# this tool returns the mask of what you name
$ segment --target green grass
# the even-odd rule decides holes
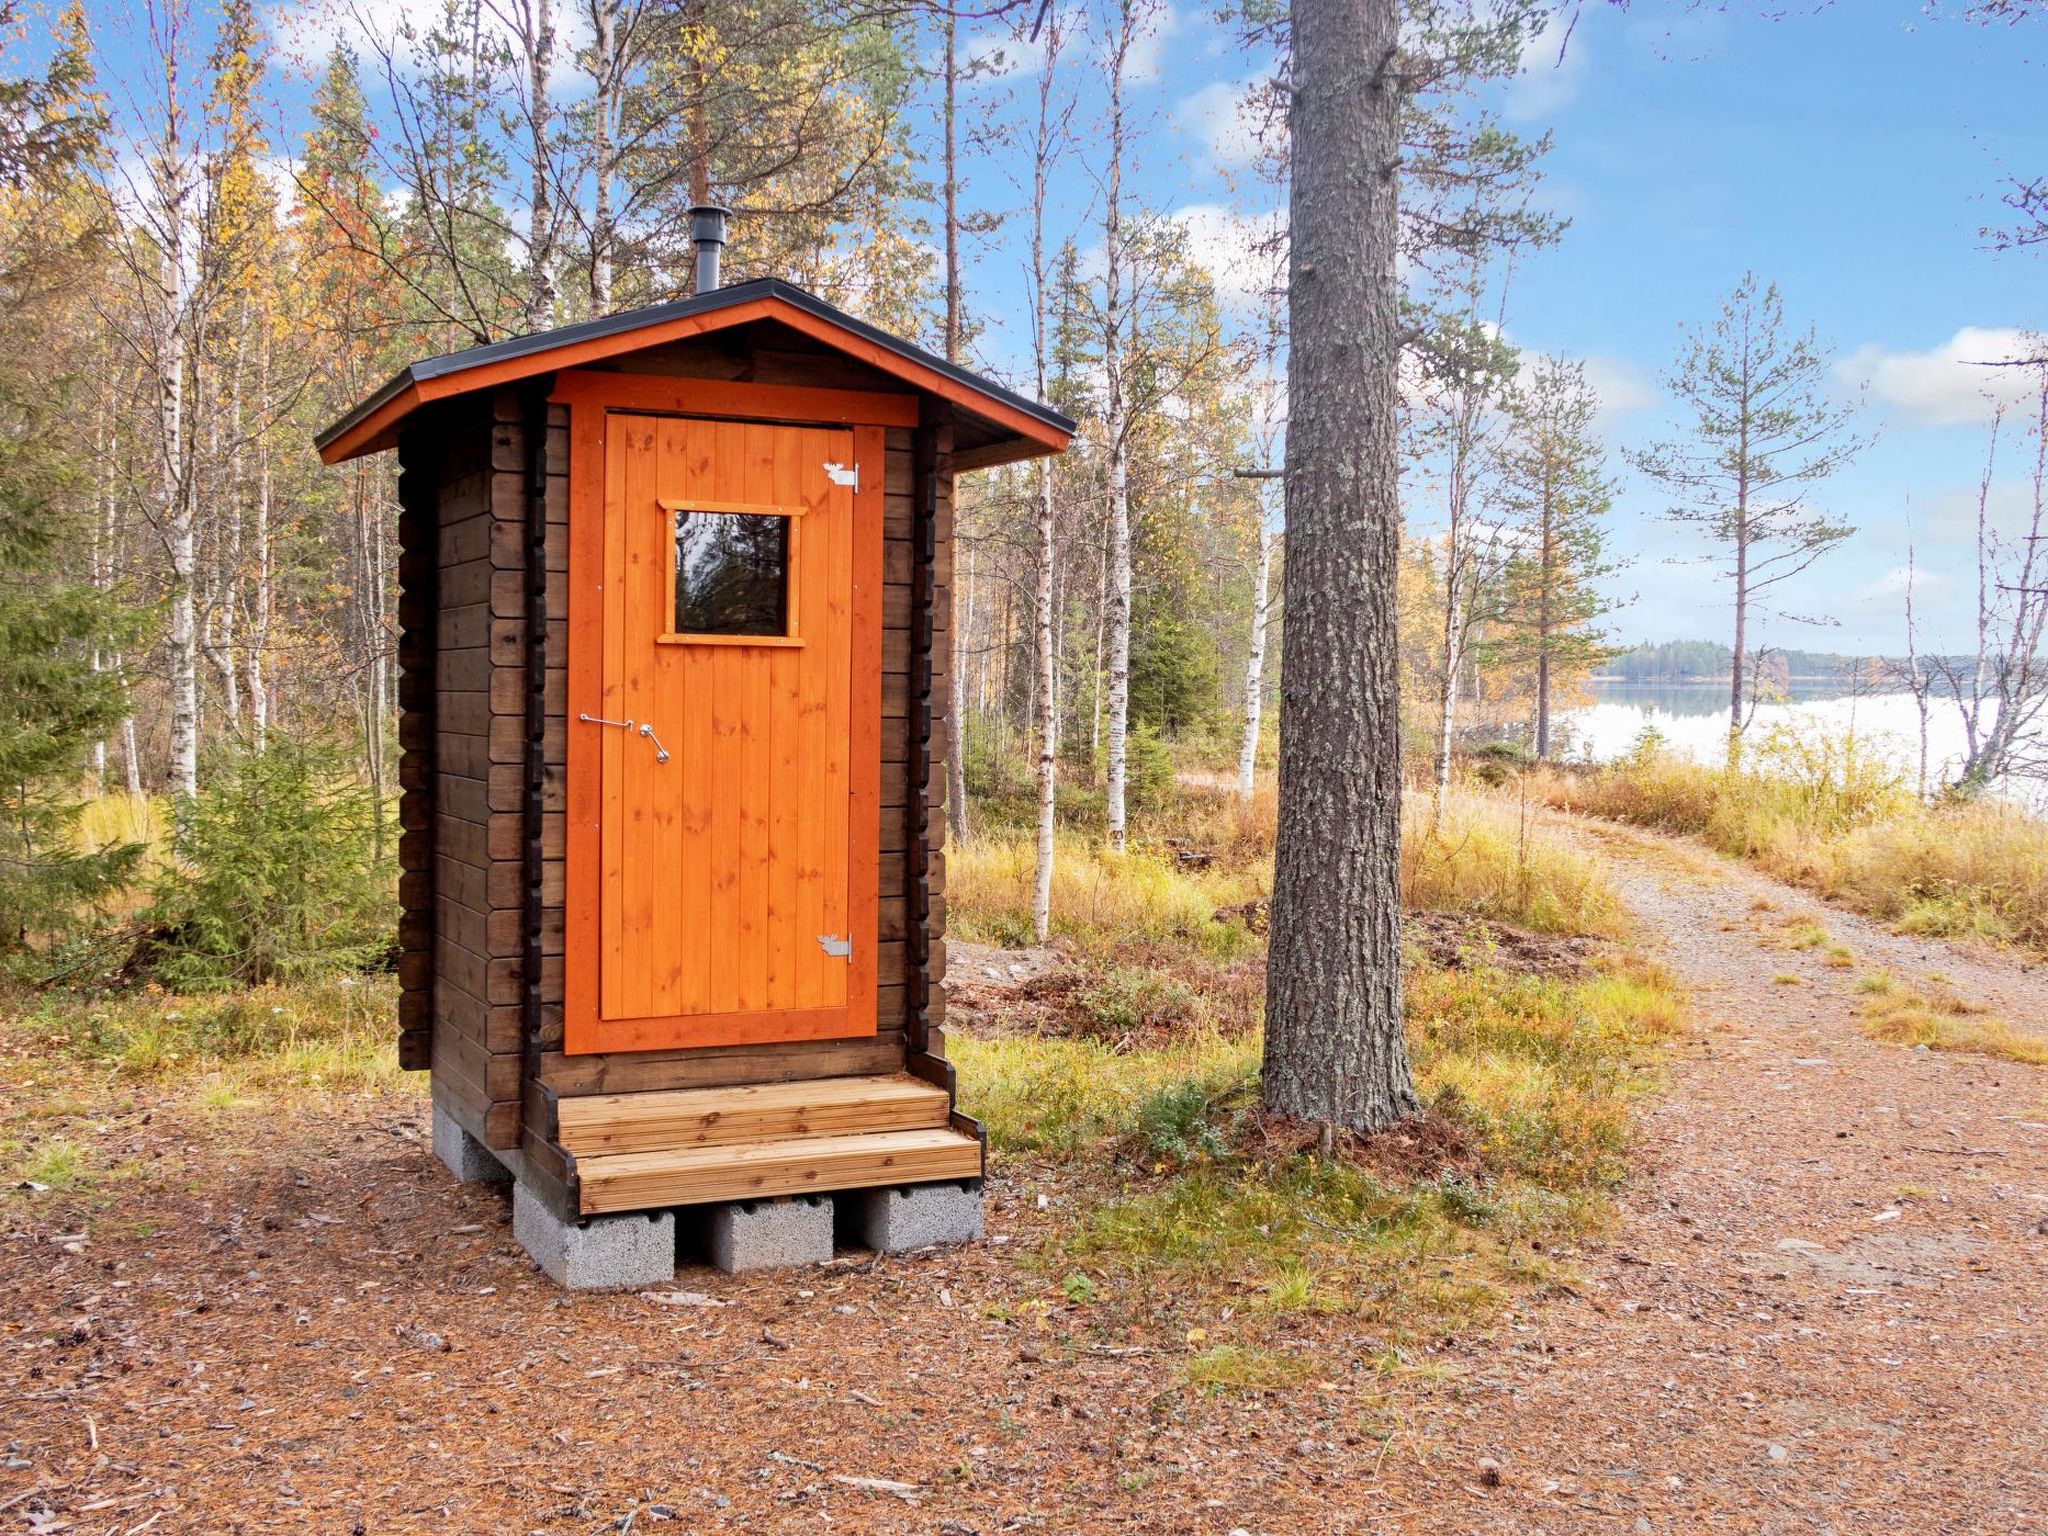
[[[1411,971],[1408,987],[1409,1033],[1419,1092],[1470,1149],[1460,1168],[1412,1178],[1306,1152],[1266,1152],[1255,1113],[1260,1042],[1255,1032],[1230,1037],[1206,1029],[1123,1050],[1091,1039],[953,1037],[965,1111],[984,1120],[998,1153],[1050,1157],[1102,1191],[1064,1224],[1045,1260],[1055,1275],[1087,1277],[1091,1301],[1253,1289],[1265,1314],[1343,1310],[1385,1319],[1463,1317],[1490,1306],[1505,1289],[1548,1273],[1516,1245],[1597,1225],[1627,1164],[1630,1102],[1656,1081],[1656,1048],[1680,1025],[1680,1005],[1664,976],[1619,958],[1594,975],[1575,981],[1478,969]]]
[[[1297,1386],[1311,1378],[1312,1363],[1297,1353],[1255,1346],[1221,1344],[1189,1358],[1182,1367],[1183,1379],[1192,1387],[1216,1393],[1254,1393],[1274,1391]]]
[[[87,1155],[77,1144],[65,1138],[57,1137],[42,1142],[20,1162],[10,1183],[29,1182],[59,1193],[75,1193],[91,1183],[93,1175]]]

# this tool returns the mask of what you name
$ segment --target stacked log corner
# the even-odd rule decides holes
[[[526,464],[521,398],[509,388],[462,400],[446,417],[416,426],[410,434],[437,445],[442,459],[437,504],[438,621],[433,694],[435,1015],[431,1060],[435,1099],[465,1130],[496,1151],[518,1145],[523,1042],[522,967],[525,867],[525,562]]]
[[[434,1025],[434,661],[437,623],[438,555],[434,541],[439,462],[417,438],[409,438],[400,450],[398,591],[399,823],[398,1027],[397,1054],[401,1070],[425,1070],[431,1066]]]

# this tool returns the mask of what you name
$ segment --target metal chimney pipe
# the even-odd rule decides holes
[[[721,286],[720,266],[722,250],[727,240],[727,228],[732,210],[720,205],[706,203],[694,206],[689,210],[696,257],[694,293],[701,295],[715,290]]]

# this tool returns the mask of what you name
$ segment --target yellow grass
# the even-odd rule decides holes
[[[1535,777],[1536,791],[1552,805],[1691,836],[1816,893],[1919,934],[1981,938],[2048,953],[2048,822],[1996,800],[1921,805],[1900,776],[1855,738],[1828,739],[1777,732],[1751,745],[1739,772],[1710,767],[1663,752],[1644,753],[1590,773],[1551,772]]]
[[[1224,933],[1210,920],[1219,908],[1267,898],[1271,887],[1273,820],[1269,788],[1247,803],[1221,792],[1185,791],[1122,856],[1110,853],[1099,839],[1061,827],[1056,840],[1051,908],[1053,933],[1084,942],[1121,943],[1133,938],[1191,938],[1229,952],[1237,926]],[[1402,856],[1403,901],[1411,909],[1465,912],[1545,933],[1612,935],[1625,931],[1623,908],[1594,861],[1541,836],[1510,808],[1484,797],[1455,797],[1440,828],[1432,824],[1427,802],[1419,797],[1406,808]],[[978,833],[948,858],[950,924],[955,935],[982,942],[1027,942],[1036,840],[1028,833],[991,829]],[[1181,852],[1200,854],[1201,863],[1180,859]]]
[[[1906,1046],[1925,1046],[1934,1050],[1988,1055],[2033,1065],[2048,1065],[2048,1039],[2022,1032],[1934,981],[1921,990],[1901,984],[1883,972],[1862,979],[1859,989],[1867,995],[1861,1009],[1862,1026],[1873,1038]]]

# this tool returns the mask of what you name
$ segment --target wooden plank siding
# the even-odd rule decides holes
[[[523,1054],[521,874],[524,841],[518,746],[523,734],[525,454],[521,399],[507,388],[464,399],[412,426],[400,448],[402,460],[439,458],[432,527],[401,531],[408,557],[430,550],[435,603],[425,675],[432,679],[425,729],[415,725],[433,780],[422,828],[432,904],[432,1064],[434,1097],[463,1128],[495,1150],[519,1145]],[[413,826],[402,803],[402,825]]]

